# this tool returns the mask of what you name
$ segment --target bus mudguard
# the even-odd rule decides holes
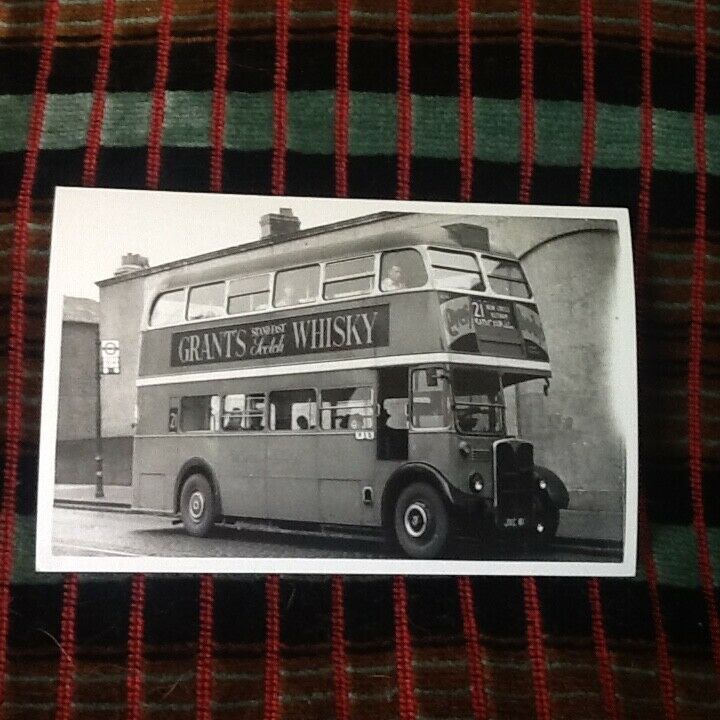
[[[569,504],[569,494],[565,485],[557,474],[545,467],[536,465],[534,469],[534,473],[538,482],[544,481],[545,485],[544,489],[550,499],[557,508],[562,509],[568,508]]]
[[[426,480],[438,489],[449,503],[453,504],[453,498],[448,481],[439,471],[429,464],[417,462],[411,462],[398,467],[389,477],[384,489],[381,504],[383,521],[387,511],[391,509],[395,499],[404,485],[415,480]]]
[[[180,495],[183,482],[192,474],[196,472],[205,475],[211,484],[215,498],[218,518],[222,516],[222,501],[217,480],[213,471],[209,464],[203,458],[195,457],[187,460],[182,466],[176,477],[174,492],[174,511],[179,512]]]

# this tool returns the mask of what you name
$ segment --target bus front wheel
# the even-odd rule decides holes
[[[432,486],[424,482],[413,482],[400,492],[395,505],[394,516],[395,535],[400,546],[407,556],[417,559],[431,559],[440,556],[447,543],[449,532],[449,520],[447,508],[441,496]]]
[[[201,474],[192,474],[183,484],[180,501],[181,518],[186,531],[193,536],[206,537],[214,527],[215,517],[214,496],[211,485],[207,478]]]

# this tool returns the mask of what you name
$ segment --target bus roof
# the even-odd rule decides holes
[[[397,247],[428,244],[459,249],[483,250],[497,256],[515,259],[511,254],[491,244],[488,232],[477,216],[468,216],[391,212],[380,212],[298,231],[288,234],[276,235],[202,254],[169,262],[98,281],[97,285],[101,287],[140,277],[162,274],[163,278],[154,284],[156,291],[180,285],[224,279],[233,275],[267,271],[304,263],[343,258]]]

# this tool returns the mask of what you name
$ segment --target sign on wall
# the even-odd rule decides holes
[[[101,371],[103,375],[111,375],[120,374],[120,346],[118,340],[104,340],[100,342],[101,364]]]

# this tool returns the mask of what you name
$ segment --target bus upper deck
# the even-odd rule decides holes
[[[200,372],[220,363],[225,370],[301,363],[313,354],[313,361],[336,360],[350,353],[356,362],[371,361],[381,365],[386,357],[425,356],[426,361],[453,361],[452,354],[461,353],[464,361],[539,377],[549,377],[550,367],[544,334],[532,291],[519,262],[512,255],[492,246],[485,227],[453,218],[418,216],[418,224],[399,232],[392,229],[393,214],[366,236],[335,237],[324,245],[315,236],[252,243],[247,250],[220,258],[211,266],[184,265],[151,281],[146,306],[140,380],[183,372]]]

